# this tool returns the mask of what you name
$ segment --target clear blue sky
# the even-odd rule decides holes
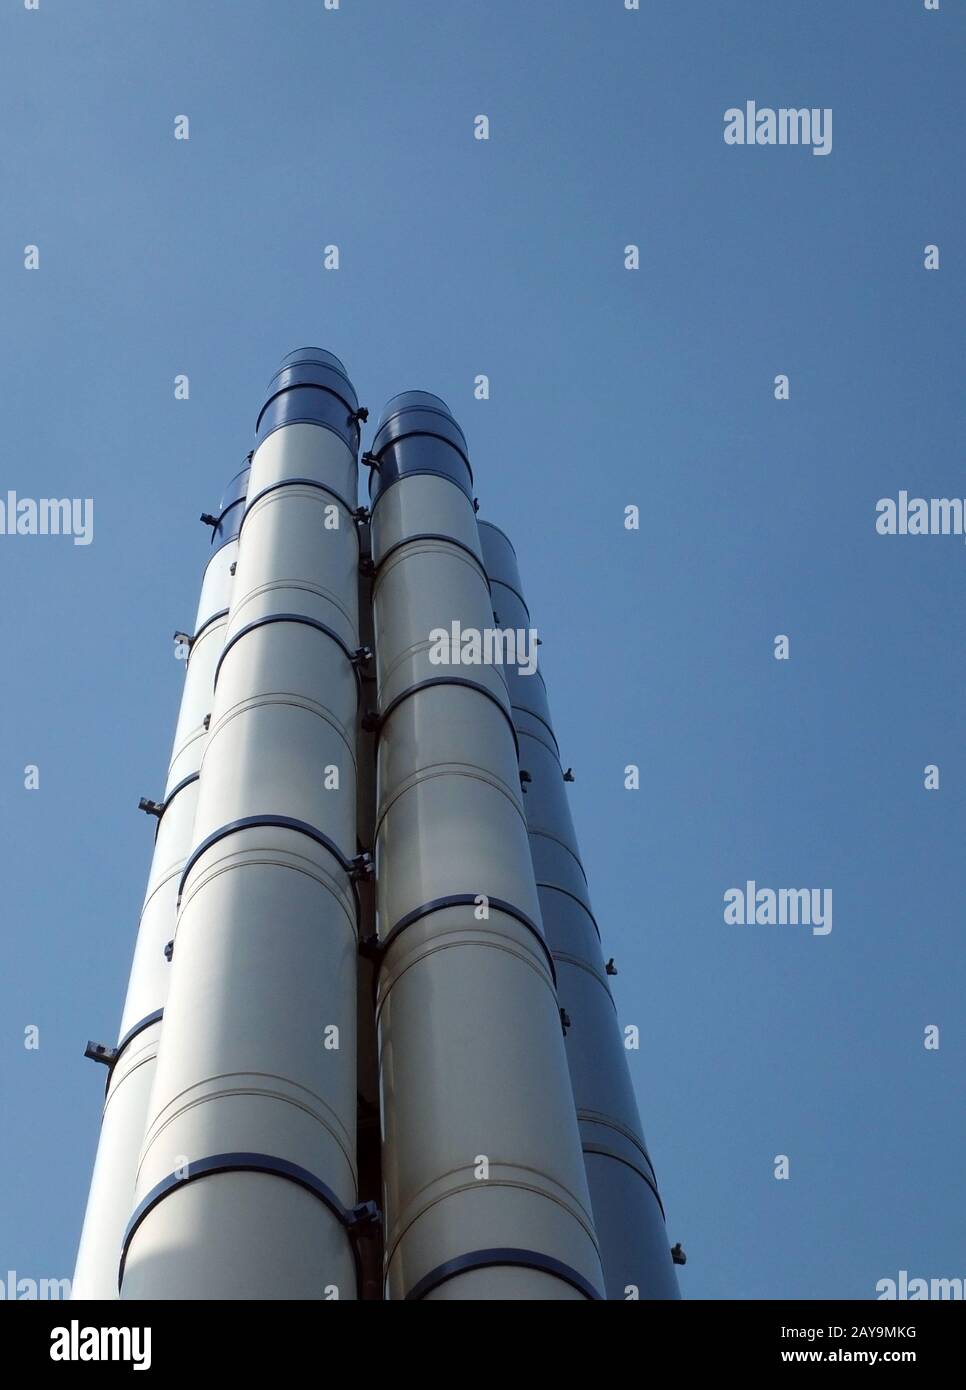
[[[873,1297],[880,1277],[966,1275],[963,1182],[964,540],[876,536],[874,506],[883,495],[965,496],[963,346],[966,13],[956,0],[929,14],[919,0],[643,1],[637,14],[614,0],[346,0],[332,13],[318,0],[43,0],[37,13],[5,0],[0,17],[0,338],[5,430],[0,495],[94,497],[95,541],[0,536],[4,626],[0,739],[0,871],[5,925],[0,988],[4,1181],[0,1190],[0,1275],[70,1276],[97,1134],[104,1071],[81,1057],[86,1038],[115,1039],[153,835],[136,799],[161,793],[183,676],[169,637],[192,623],[208,533],[199,523],[247,452],[266,381],[285,351],[315,342],[342,356],[372,416],[393,392],[425,387],[448,400],[469,437],[483,515],[508,529],[520,554],[563,756],[577,771],[571,800],[623,1020],[641,1027],[642,1050],[630,1058],[674,1240],[689,1252],[681,1288],[689,1297]],[[746,102],[834,109],[833,153],[724,145],[723,111]],[[763,886],[833,888],[833,932],[723,924],[722,893],[751,877]],[[923,270],[925,244],[940,244],[941,271]],[[643,789],[624,791],[623,768],[639,763]],[[791,661],[773,660],[776,633],[791,636]],[[491,376],[491,400],[473,400],[475,374]],[[940,765],[940,791],[923,790],[925,764]],[[629,503],[642,508],[639,534],[621,525]],[[790,401],[773,399],[775,374],[790,375]],[[24,271],[24,245],[40,246],[40,271]],[[641,270],[623,269],[626,244],[641,246]],[[23,789],[25,764],[40,765],[40,790]],[[774,1180],[774,1155],[790,1156],[790,1181]],[[341,247],[341,270],[322,269],[328,243]],[[489,143],[472,138],[478,113],[491,119]],[[174,400],[177,373],[190,375],[190,401]],[[172,138],[178,114],[190,116],[190,142]],[[923,1049],[927,1024],[940,1025],[940,1050]],[[40,1050],[22,1046],[28,1024],[40,1026]]]

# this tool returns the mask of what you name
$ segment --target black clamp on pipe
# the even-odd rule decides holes
[[[362,1236],[376,1233],[381,1229],[383,1222],[382,1212],[375,1201],[370,1200],[358,1204],[346,1212],[345,1225],[350,1234],[357,1236]]]
[[[85,1058],[104,1064],[110,1068],[116,1062],[119,1051],[116,1047],[88,1040],[84,1054]]]
[[[349,877],[354,882],[362,880],[367,881],[372,879],[374,870],[372,855],[368,852],[363,852],[348,861]]]

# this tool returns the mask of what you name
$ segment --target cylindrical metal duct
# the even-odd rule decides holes
[[[570,812],[543,679],[539,672],[527,676],[508,666],[508,685],[519,742],[521,771],[527,774],[525,799],[531,850],[544,926],[556,966],[560,1002],[569,1020],[566,1048],[608,1298],[675,1299],[680,1297],[654,1170],[644,1140],[624,1048]],[[499,627],[531,629],[531,619],[523,594],[515,552],[505,534],[489,522],[481,522],[479,531],[495,616]]]
[[[443,401],[422,391],[395,397],[384,411],[372,448],[372,559],[379,718],[375,855],[380,966],[377,993],[385,1207],[386,1295],[393,1299],[574,1299],[602,1297],[602,1277],[566,1061],[552,964],[543,933],[530,855],[506,679],[498,666],[434,662],[434,630],[492,628],[492,611],[475,518],[466,441]]]
[[[258,422],[226,638],[216,669],[209,734],[202,765],[192,850],[182,873],[170,992],[138,1176],[135,1208],[125,1232],[119,1278],[124,1299],[331,1299],[357,1296],[355,1240],[366,1217],[355,1207],[357,874],[355,747],[359,695],[357,485],[359,414],[355,393],[339,360],[319,349],[301,349],[282,362]]]
[[[164,950],[175,931],[178,882],[192,844],[201,757],[207,737],[205,719],[210,709],[215,668],[224,644],[238,536],[249,471],[248,461],[227,487],[212,537],[212,553],[206,568],[185,675],[185,684],[156,836],[154,852],[116,1048],[111,1059],[101,1130],[72,1286],[73,1299],[112,1300],[118,1297],[117,1271],[123,1235],[133,1204],[138,1156],[143,1140],[170,973]]]

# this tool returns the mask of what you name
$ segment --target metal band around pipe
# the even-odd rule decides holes
[[[511,702],[511,709],[536,720],[547,730],[554,745],[552,749],[547,743],[536,734],[528,730],[523,730],[524,735],[531,737],[542,743],[544,747],[556,757],[559,763],[560,757],[559,745],[552,728],[543,717],[527,707]]]
[[[491,585],[499,585],[508,590],[518,598],[526,613],[528,620],[532,618],[526,601],[520,591],[506,581],[506,580],[489,576]]]
[[[485,581],[489,585],[489,579],[482,564],[480,557],[473,551],[471,547],[451,536],[441,533],[427,533],[412,534],[394,543],[381,557],[374,570],[374,576],[377,576],[385,563],[404,546],[418,542],[429,541],[443,542],[459,549],[469,556],[475,563]]]
[[[600,1145],[585,1141],[582,1145],[582,1150],[585,1154],[590,1153],[622,1164],[641,1177],[645,1184],[651,1189],[666,1222],[666,1215],[653,1172],[653,1168],[649,1174],[640,1166],[632,1162],[627,1158]],[[649,1167],[651,1161],[645,1157]],[[591,1121],[598,1124],[604,1123],[600,1121]]]
[[[349,502],[333,489],[326,484],[314,479],[306,477],[294,477],[280,480],[265,487],[247,501],[246,509],[239,528],[239,536],[243,528],[245,520],[252,509],[261,499],[273,492],[286,487],[298,485],[313,488],[327,494],[342,505],[351,515],[356,510]]]
[[[481,893],[453,894],[430,901],[410,911],[395,924],[378,946],[383,956],[402,932],[427,916],[451,906],[476,905],[479,897],[486,897],[488,906],[519,922],[536,938],[546,959],[555,988],[557,983],[554,961],[542,932],[535,922],[519,908],[501,898],[493,898]]]
[[[510,715],[500,700],[485,686],[468,678],[455,676],[429,678],[410,687],[398,694],[378,716],[379,727],[376,732],[377,743],[383,727],[397,707],[412,696],[426,689],[439,686],[459,686],[471,689],[484,696],[497,706],[507,723],[513,737],[515,749],[519,760],[519,746],[516,730]]]
[[[200,772],[195,772],[185,777],[173,788],[160,807],[160,813],[158,816],[158,828],[167,809],[178,793],[186,787],[200,779]],[[156,830],[155,838],[157,838],[158,831]]]
[[[371,510],[373,515],[382,497],[386,495],[390,489],[404,480],[419,476],[430,476],[439,477],[451,483],[468,498],[472,500],[471,491],[461,486],[454,477],[441,469],[426,467],[412,469],[398,475],[382,486],[376,497],[372,499]]]
[[[494,1248],[473,1251],[442,1264],[419,1280],[405,1296],[405,1301],[415,1301],[423,1298],[431,1291],[448,1280],[470,1271],[501,1266],[513,1266],[541,1271],[560,1279],[575,1288],[588,1300],[603,1301],[603,1295],[578,1271],[554,1258],[532,1250],[512,1248]]]
[[[191,640],[192,647],[201,635],[209,627],[219,620],[228,616],[230,610],[226,608],[216,612],[206,619],[194,634]]]
[[[105,1092],[109,1089],[112,1076],[122,1053],[129,1043],[142,1032],[163,1019],[164,1009],[160,1008],[147,1015],[132,1026],[118,1043],[115,1050],[115,1054],[109,1065],[107,1079],[105,1085]]]
[[[352,1225],[352,1213],[344,1207],[332,1189],[313,1174],[295,1163],[267,1154],[244,1152],[216,1154],[207,1158],[190,1162],[184,1175],[173,1173],[160,1181],[145,1197],[132,1214],[123,1238],[118,1273],[118,1286],[120,1290],[130,1243],[137,1229],[151,1211],[171,1192],[189,1183],[211,1175],[241,1171],[266,1173],[292,1182],[306,1190],[319,1199],[347,1229]]]
[[[305,822],[282,815],[248,816],[226,824],[209,834],[195,849],[186,862],[179,884],[179,900],[182,893],[190,871],[207,850],[219,841],[245,829],[265,827],[272,827],[292,830],[307,836],[331,853],[343,870],[351,876],[357,865],[345,856],[337,844],[323,832]]]
[[[278,613],[263,616],[242,627],[225,645],[220,655],[214,674],[213,691],[216,690],[221,667],[227,655],[238,641],[259,627],[279,623],[292,623],[305,625],[314,628],[332,639],[346,655],[358,675],[356,663],[358,655],[350,649],[343,639],[335,630],[318,620],[303,614],[291,613]]]
[[[591,921],[598,939],[601,939],[600,930],[593,913],[586,904],[567,889],[557,884],[536,879],[536,885],[538,889],[546,889],[561,893],[569,897],[584,911]]]
[[[539,837],[553,842],[566,852],[577,865],[583,879],[587,883],[587,876],[580,858],[567,844],[556,835],[539,827],[531,827],[528,833],[532,839]]]

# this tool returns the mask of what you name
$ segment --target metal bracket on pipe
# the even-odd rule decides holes
[[[213,528],[217,527],[219,523],[219,518],[209,513],[202,513],[200,517],[201,522]]]
[[[366,664],[371,660],[373,654],[372,649],[364,645],[354,651],[350,658],[351,663],[356,667],[360,667]]]
[[[381,1229],[383,1222],[383,1216],[378,1204],[374,1201],[369,1200],[358,1204],[346,1211],[344,1223],[349,1234],[354,1238],[375,1234]]]
[[[364,852],[349,860],[349,876],[354,881],[371,879],[373,875],[373,861],[370,853]]]
[[[371,518],[371,514],[370,510],[367,506],[361,505],[352,514],[352,519],[359,523],[367,523]]]
[[[349,419],[352,423],[367,422],[369,417],[369,411],[366,407],[361,407],[350,413]]]
[[[563,779],[565,782],[572,783],[576,780],[572,768],[568,767],[563,773]]]
[[[361,722],[362,729],[367,732],[378,732],[381,726],[382,720],[381,716],[377,711],[369,710],[363,716]]]
[[[84,1054],[86,1058],[103,1064],[112,1067],[118,1056],[118,1048],[93,1041],[88,1041]]]
[[[572,1021],[565,1008],[561,1007],[559,1009],[561,1025],[564,1036],[566,1036],[568,1030],[572,1025]]]
[[[174,940],[173,938],[167,942],[163,950],[163,954],[165,958],[169,963],[172,961],[174,949]]]
[[[687,1258],[680,1242],[678,1242],[671,1249],[672,1262],[676,1265],[685,1265],[687,1262]]]
[[[619,973],[615,964],[614,958],[609,958],[605,965],[605,973],[609,976],[615,976]]]
[[[199,780],[199,773],[196,772],[185,777],[169,792],[164,801],[159,803],[145,798],[139,800],[138,809],[146,813],[154,816],[160,821],[169,806],[177,794],[187,786]]]
[[[361,462],[377,472],[380,470],[381,465],[377,456],[367,449],[361,456]]]
[[[163,1017],[164,1009],[158,1009],[138,1021],[127,1032],[114,1047],[89,1041],[84,1055],[92,1060],[100,1062],[107,1066],[108,1071],[105,1087],[105,1095],[110,1088],[114,1070],[127,1045],[154,1024],[160,1022]]]
[[[373,933],[359,940],[358,946],[359,954],[364,958],[379,964],[384,954],[384,950],[377,934]]]

